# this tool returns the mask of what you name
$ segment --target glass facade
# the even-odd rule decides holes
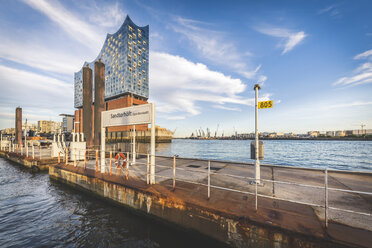
[[[94,63],[100,59],[105,65],[105,100],[114,98],[129,93],[148,99],[149,93],[149,86],[148,82],[149,76],[148,72],[149,68],[149,26],[139,27],[132,22],[128,15],[123,24],[115,34],[108,34],[103,47],[95,60],[89,63],[85,61],[84,66],[89,65],[93,72],[93,81],[94,79]],[[74,74],[74,104],[75,108],[80,108],[83,104],[83,86],[82,69]],[[94,100],[94,81],[93,83],[93,102]]]

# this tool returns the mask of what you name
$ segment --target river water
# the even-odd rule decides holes
[[[372,141],[355,141],[313,140],[264,140],[264,160],[260,163],[268,164],[315,168],[328,168],[342,170],[372,171]],[[174,139],[171,144],[158,144],[156,152],[159,155],[171,156],[176,155],[187,158],[199,158],[217,160],[245,162],[254,162],[250,157],[250,140],[204,140],[182,139]]]
[[[224,247],[220,244],[200,235],[183,231],[158,221],[134,213],[126,208],[114,206],[81,192],[72,189],[55,181],[51,181],[47,173],[31,173],[29,170],[0,158],[0,247]]]
[[[158,221],[137,214],[123,207],[117,207],[86,194],[72,189],[55,181],[51,181],[47,173],[31,173],[29,170],[0,158],[0,247],[221,247],[221,244],[197,234],[186,232]],[[272,140],[264,141],[265,151],[265,159],[262,163],[281,165],[339,169],[372,171],[372,141],[306,141]],[[176,154],[182,157],[251,162],[250,158],[250,141],[208,140],[199,140],[177,139],[170,144],[157,144],[157,154],[172,156]]]

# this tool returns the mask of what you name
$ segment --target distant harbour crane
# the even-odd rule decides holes
[[[363,129],[366,125],[362,123],[361,126],[361,133],[363,136]],[[365,134],[365,133],[364,132],[364,134]]]
[[[217,133],[219,128],[219,124],[218,123],[215,133],[214,138],[218,137],[217,136]]]

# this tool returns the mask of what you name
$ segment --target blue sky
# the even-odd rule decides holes
[[[261,100],[274,100],[274,109],[259,110],[259,131],[301,133],[311,130],[334,130],[359,129],[362,123],[372,129],[372,17],[372,2],[367,0],[349,1],[193,1],[56,1],[31,0],[17,1],[0,1],[0,105],[0,129],[14,126],[14,113],[17,106],[23,107],[23,116],[33,123],[39,120],[60,120],[59,113],[73,113],[73,74],[82,67],[84,61],[92,61],[100,51],[107,33],[113,33],[121,26],[127,13],[135,23],[141,26],[150,25],[150,101],[156,103],[157,124],[172,130],[177,129],[176,136],[188,136],[196,129],[209,127],[213,132],[219,123],[219,134],[230,135],[235,129],[239,132],[254,132],[254,84],[259,83],[263,86],[259,93]]]

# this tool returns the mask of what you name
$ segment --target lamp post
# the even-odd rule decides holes
[[[260,169],[259,154],[259,150],[258,129],[258,90],[262,89],[261,88],[259,84],[255,84],[254,88],[255,92],[255,182],[256,184],[260,184]]]

